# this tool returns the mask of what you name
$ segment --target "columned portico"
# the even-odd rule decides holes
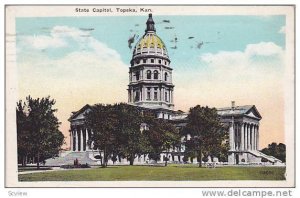
[[[258,127],[261,117],[254,105],[240,106],[235,106],[235,102],[232,102],[232,106],[230,107],[218,109],[218,113],[221,117],[221,121],[229,127],[229,140],[228,163],[231,164],[258,163],[261,159],[256,155],[259,155],[259,151],[257,151],[258,147],[259,135]]]
[[[82,126],[74,126],[71,131],[70,134],[70,145],[71,151],[86,151],[91,149],[91,144],[89,143],[90,133],[89,129],[85,128]]]
[[[235,124],[231,123],[229,129],[229,136],[230,150],[233,151],[240,151],[257,150],[258,148],[258,126],[254,124],[252,124],[245,122],[241,122],[243,123],[237,123]]]

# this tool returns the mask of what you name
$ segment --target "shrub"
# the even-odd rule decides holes
[[[186,156],[183,157],[183,162],[186,162],[184,163],[188,162],[188,157]]]
[[[208,162],[208,156],[204,156],[202,159],[203,162]]]
[[[89,164],[88,166],[87,162],[86,164],[71,165],[61,165],[60,168],[67,169],[82,168],[91,168]]]

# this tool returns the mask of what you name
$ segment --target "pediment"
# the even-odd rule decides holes
[[[251,108],[245,113],[247,116],[255,118],[260,119],[262,118],[260,114],[254,105],[252,108]]]
[[[89,105],[85,105],[85,106],[80,109],[80,110],[73,114],[70,118],[70,120],[75,120],[84,119],[85,117],[84,115],[90,111],[91,111],[91,107]]]
[[[256,117],[253,112],[251,112],[247,114],[248,116],[252,117]]]
[[[87,110],[79,114],[75,117],[72,119],[83,119],[86,117],[83,115],[86,115],[84,114],[88,112],[88,108]]]

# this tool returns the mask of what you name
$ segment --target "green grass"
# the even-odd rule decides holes
[[[20,172],[33,171],[47,170],[51,170],[51,168],[47,167],[41,167],[39,168],[41,169],[37,170],[37,167],[19,167],[18,170]]]
[[[162,167],[136,166],[110,166],[106,168],[99,168],[75,170],[54,171],[39,173],[34,173],[19,175],[19,181],[185,181],[218,180],[285,180],[284,173],[285,175],[285,167],[229,167],[207,168],[199,168],[195,166],[174,166]]]

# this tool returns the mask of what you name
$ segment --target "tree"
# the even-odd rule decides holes
[[[210,155],[216,155],[217,152],[221,150],[224,141],[227,137],[227,131],[226,127],[222,124],[215,108],[203,107],[199,105],[191,108],[187,117],[187,124],[182,131],[183,135],[187,136],[188,134],[191,135],[191,139],[186,141],[187,148],[189,147],[188,151],[190,152],[193,150],[198,153],[198,159],[202,159],[202,155],[204,152]],[[199,167],[202,167],[202,160],[200,160]]]
[[[41,168],[40,167],[40,162],[46,159],[57,155],[60,150],[64,142],[64,138],[63,134],[59,131],[59,127],[60,123],[57,118],[54,114],[58,109],[53,109],[54,103],[55,105],[55,100],[49,98],[51,97],[33,99],[29,95],[23,105],[21,99],[17,104],[17,121],[18,149],[18,153],[24,157],[29,154],[33,156],[36,160],[37,164],[37,169]]]
[[[114,107],[110,105],[97,104],[91,107],[91,111],[87,112],[85,116],[86,117],[85,122],[86,127],[92,129],[91,141],[95,144],[93,149],[98,149],[100,157],[103,150],[103,156],[101,159],[101,163],[103,168],[107,167],[108,158],[113,152],[117,146],[116,134],[118,121],[117,118],[117,113]]]
[[[147,147],[149,155],[149,157],[154,156],[159,156],[157,155],[163,152],[166,152],[166,156],[168,156],[171,148],[177,147],[180,142],[179,130],[172,124],[167,121],[168,120],[160,119],[154,119],[148,118],[146,122],[149,127],[149,130],[145,131],[144,133],[146,137],[146,141],[148,142],[148,147]],[[164,157],[165,165],[166,167],[167,165],[168,157],[166,157],[165,159]],[[152,160],[157,160],[161,158],[155,157],[156,158]]]
[[[267,155],[269,155],[273,156],[277,158],[283,162],[287,161],[286,160],[286,148],[285,144],[281,143],[278,144],[274,142],[270,144],[269,144],[267,148],[262,149],[261,152]]]
[[[142,134],[141,125],[143,122],[143,116],[142,112],[137,109],[137,107],[129,105],[124,103],[120,103],[115,105],[114,106],[117,112],[117,118],[118,122],[116,130],[117,135],[118,133],[117,140],[118,150],[119,154],[125,157],[130,160],[130,165],[133,165],[134,161],[135,158],[143,153]]]
[[[16,113],[17,129],[17,145],[18,157],[18,161],[21,161],[23,167],[24,166],[25,166],[27,162],[27,157],[30,153],[31,149],[30,148],[30,135],[28,125],[26,112],[25,114],[25,104],[23,104],[21,100],[17,103]]]

